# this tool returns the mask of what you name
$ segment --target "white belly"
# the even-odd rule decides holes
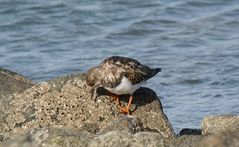
[[[127,94],[131,94],[131,95],[138,89],[139,89],[141,84],[137,84],[133,85],[126,77],[123,77],[120,84],[116,87],[115,88],[111,88],[105,87],[106,89],[107,90],[112,93],[119,95]]]

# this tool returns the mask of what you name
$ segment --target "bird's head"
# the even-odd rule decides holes
[[[99,76],[99,71],[98,67],[94,67],[90,69],[89,69],[86,75],[86,81],[87,85],[91,87],[96,87],[94,86],[99,85],[99,81],[100,83],[99,78],[100,74]]]

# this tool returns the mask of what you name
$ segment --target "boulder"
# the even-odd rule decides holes
[[[229,131],[233,131],[237,129],[239,129],[239,116],[233,115],[222,115],[220,116],[208,116],[203,119],[202,124],[202,132],[204,135],[207,134],[216,134],[222,132]]]
[[[2,140],[6,137],[5,136],[2,132],[3,132],[3,120],[6,116],[7,113],[10,108],[10,103],[12,100],[14,96],[14,93],[20,93],[24,91],[24,90],[33,86],[34,84],[33,82],[22,76],[18,74],[8,70],[4,69],[0,67],[0,140]]]
[[[0,143],[0,147],[6,147],[4,146],[12,147],[16,147],[14,146],[21,147],[37,147],[41,146],[48,147],[67,147],[65,146],[74,147],[83,147],[87,146],[88,142],[93,139],[94,136],[86,132],[78,132],[71,130],[66,129],[50,128],[41,128],[37,129],[33,129],[28,133],[24,135],[18,136],[13,139],[11,139],[4,141],[1,145]]]
[[[17,92],[21,92],[28,88],[29,88],[34,85],[34,83],[26,78],[14,72],[4,69],[0,67],[0,96],[4,96],[10,94],[16,93]]]
[[[170,147],[198,147],[199,144],[204,137],[205,136],[199,135],[182,135],[184,136],[177,137],[176,140],[170,142]]]
[[[46,127],[63,129],[71,129],[77,131],[86,131],[92,134],[99,134],[102,132],[106,133],[115,129],[109,129],[110,124],[113,122],[125,123],[120,119],[127,115],[122,114],[117,106],[116,102],[112,102],[112,98],[106,95],[99,96],[96,100],[91,98],[90,89],[86,84],[84,74],[77,74],[59,78],[46,82],[42,82],[18,94],[15,94],[10,103],[8,111],[4,112],[7,114],[3,118],[3,131],[6,136],[13,138],[20,134],[24,134],[36,128]],[[122,125],[115,130],[120,128],[131,130],[134,128],[134,133],[138,132],[142,129],[156,132],[160,134],[165,138],[174,138],[175,134],[169,121],[163,111],[162,106],[155,92],[148,88],[140,88],[135,94],[133,103],[136,107],[135,111],[132,114],[132,116],[138,118],[140,123],[134,123],[134,121],[129,122],[126,128]],[[127,104],[129,96],[122,96],[121,101],[122,105]]]
[[[224,131],[220,133],[209,135],[202,140],[199,145],[199,147],[238,147],[239,145],[239,129],[232,131]]]
[[[163,135],[159,133],[145,132],[141,132],[134,134],[127,132],[112,131],[105,134],[99,136],[95,138],[90,142],[88,146],[91,147],[113,147],[111,146],[118,147],[146,147],[144,146],[153,147],[165,147],[166,144],[168,144],[167,140],[165,140]]]
[[[138,132],[140,132],[145,130],[145,128],[143,128],[143,125],[140,119],[134,116],[130,116],[130,115],[128,116],[123,116],[117,120],[113,121],[114,122],[109,123],[109,125],[105,127],[105,128],[101,130],[99,134],[104,134],[111,131],[123,131],[128,132],[134,134]]]

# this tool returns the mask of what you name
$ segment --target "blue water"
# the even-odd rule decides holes
[[[143,0],[122,1],[118,0],[84,0],[80,1],[74,0],[43,0],[39,1],[25,0],[0,0],[0,66],[19,73],[37,82],[68,74],[87,71],[88,68],[97,64],[105,58],[114,55],[118,55],[132,57],[149,66],[162,68],[162,72],[147,82],[146,86],[152,88],[161,99],[165,112],[172,123],[176,131],[186,127],[199,128],[203,116],[215,114],[239,114],[238,104],[239,100],[239,0],[183,0],[179,1],[171,0],[153,0],[149,1]]]

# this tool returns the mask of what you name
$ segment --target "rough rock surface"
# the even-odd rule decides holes
[[[202,133],[205,134],[214,134],[226,131],[232,131],[238,129],[239,129],[239,116],[233,115],[222,115],[220,116],[208,116],[203,119],[202,124]]]
[[[199,143],[200,145],[201,140],[203,140],[204,136],[200,135],[184,135],[179,137],[174,141],[170,142],[170,147],[198,147]]]
[[[88,142],[94,138],[94,136],[86,132],[78,132],[71,130],[64,129],[50,128],[41,128],[39,129],[35,129],[24,135],[19,136],[14,139],[10,139],[0,144],[0,147],[27,147],[40,147],[38,146],[45,147],[72,147],[83,147],[87,146]]]
[[[111,146],[118,147],[143,147],[147,146],[154,147],[163,147],[167,144],[168,144],[167,140],[164,139],[163,135],[159,133],[145,132],[141,132],[134,134],[133,134],[126,132],[112,131],[97,137],[89,143],[89,147],[113,147]]]
[[[124,115],[120,113],[119,109],[111,97],[103,95],[97,98],[97,100],[91,99],[90,88],[86,85],[83,74],[78,74],[55,79],[55,80],[40,83],[26,90],[20,94],[16,94],[10,104],[9,110],[3,119],[3,132],[9,137],[13,137],[20,134],[25,134],[35,128],[47,127],[60,128],[73,129],[76,131],[86,131],[95,134],[99,133],[101,130],[105,130],[110,123],[119,119]],[[142,122],[143,128],[157,132],[158,132],[166,138],[173,138],[175,135],[171,125],[163,111],[161,104],[156,95],[151,89],[145,88],[141,88],[136,92],[134,102],[133,102],[137,107],[132,116],[136,116]],[[128,95],[123,97],[121,103],[124,104],[128,101]]]
[[[3,122],[3,118],[7,116],[6,115],[7,112],[10,108],[9,104],[12,100],[14,96],[12,95],[15,93],[19,93],[30,87],[34,85],[35,84],[31,81],[27,79],[22,76],[18,75],[18,74],[2,68],[0,66],[0,141],[4,138],[5,134],[4,136],[1,132],[3,132],[3,125],[2,127]]]
[[[140,132],[146,130],[143,126],[142,122],[137,117],[131,116],[122,116],[122,117],[117,120],[116,120],[112,122],[102,130],[98,133],[100,134],[104,134],[111,131],[123,131],[128,132],[134,134],[138,132]]]
[[[31,87],[32,85],[33,87],[33,82],[16,73],[13,72],[2,68],[0,66],[0,96],[3,95],[12,94],[17,92],[21,92],[26,89]]]
[[[199,147],[239,147],[239,128],[238,130],[230,131],[226,131],[224,130],[223,132],[216,134],[210,135],[204,138],[200,143]]]

